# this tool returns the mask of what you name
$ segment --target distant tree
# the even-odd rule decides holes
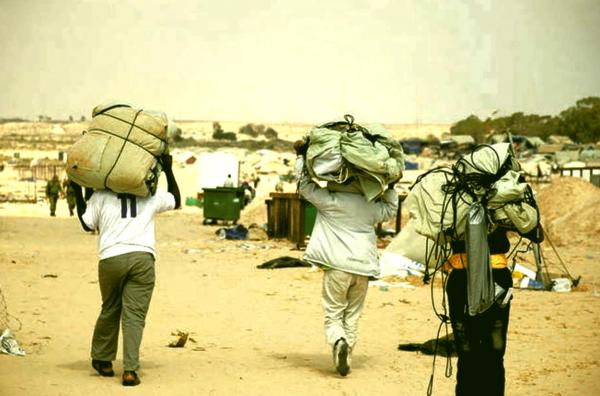
[[[86,120],[86,118],[83,114],[80,118],[80,122],[85,122]]]
[[[240,134],[244,134],[249,135],[253,137],[257,137],[259,134],[257,129],[255,125],[251,123],[250,123],[240,127],[239,132]]]
[[[559,126],[560,134],[566,135],[576,142],[587,143],[600,141],[600,97],[587,97],[577,101],[575,105],[561,112],[559,116]]]
[[[269,127],[265,130],[264,135],[268,140],[275,139],[279,136],[278,135],[277,131],[270,127]]]
[[[451,135],[469,135],[473,137],[476,142],[480,143],[484,142],[489,129],[489,126],[475,115],[471,115],[463,120],[461,120],[454,124],[450,129]]]
[[[575,105],[563,111],[557,116],[530,114],[525,114],[521,112],[516,112],[510,115],[493,119],[489,118],[483,121],[476,116],[472,115],[455,123],[450,129],[451,133],[457,135],[464,134],[473,136],[478,143],[484,142],[486,136],[497,133],[503,133],[510,131],[513,135],[536,136],[546,139],[551,135],[566,135],[576,142],[587,143],[600,141],[600,97],[587,97],[577,101]]]
[[[484,123],[489,124],[491,133],[503,133],[509,131],[515,135],[534,136],[538,136],[545,139],[550,135],[557,133],[559,123],[556,117],[545,115],[542,116],[534,114],[527,115],[521,112],[517,112],[509,116],[496,118],[497,119],[487,119]]]
[[[212,137],[216,140],[227,140],[236,141],[237,139],[236,134],[233,132],[225,132],[221,130],[217,132],[213,132]]]
[[[74,121],[74,117],[71,115],[69,115],[69,122],[73,122]]]

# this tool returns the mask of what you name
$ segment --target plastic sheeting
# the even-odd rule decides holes
[[[0,336],[0,353],[9,354],[19,356],[23,356],[27,353],[19,346],[10,329],[6,328]]]

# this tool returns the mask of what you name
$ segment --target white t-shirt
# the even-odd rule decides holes
[[[82,219],[89,228],[99,230],[98,251],[100,260],[119,255],[136,251],[148,252],[155,255],[154,215],[175,208],[175,198],[171,193],[158,189],[154,196],[144,197],[135,197],[119,198],[116,193],[105,190],[95,191],[88,202],[87,207]]]

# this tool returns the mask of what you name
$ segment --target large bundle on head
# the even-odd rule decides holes
[[[71,179],[82,186],[98,189],[108,189],[118,193],[127,193],[139,196],[154,195],[162,168],[158,158],[167,151],[168,119],[164,113],[141,110],[122,104],[112,104],[94,108],[88,131],[68,150],[67,173]]]
[[[399,179],[404,169],[404,154],[398,141],[391,139],[387,130],[381,125],[377,124],[365,126],[355,124],[352,116],[346,115],[344,121],[328,123],[312,129],[309,134],[309,145],[306,155],[306,165],[311,176],[316,179],[340,184],[349,183],[352,179],[368,200],[373,200],[382,195],[388,184]]]
[[[510,151],[510,143],[478,146],[473,152],[460,158],[452,168],[442,167],[433,169],[417,180],[405,202],[418,233],[427,237],[438,243],[443,243],[453,240],[460,240],[464,238],[467,214],[470,206],[475,202],[481,202],[488,212],[492,227],[500,225],[516,229],[521,232],[528,232],[537,225],[539,214],[529,186],[525,183],[519,182],[519,165]]]

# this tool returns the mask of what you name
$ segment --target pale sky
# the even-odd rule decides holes
[[[162,110],[173,118],[257,122],[325,122],[351,113],[364,122],[401,123],[452,123],[473,113],[485,119],[496,109],[503,116],[516,111],[555,115],[584,96],[600,96],[600,0],[482,0],[478,1],[378,0],[251,0],[194,1],[190,0],[0,0],[0,117],[36,118],[39,113],[58,118],[90,116],[93,106],[108,100],[121,100],[143,108]]]

